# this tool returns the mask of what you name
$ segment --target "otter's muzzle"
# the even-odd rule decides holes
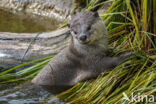
[[[82,35],[78,38],[82,41],[86,41],[87,37],[86,35]]]

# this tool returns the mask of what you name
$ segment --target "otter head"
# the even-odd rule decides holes
[[[79,43],[84,44],[94,44],[95,41],[100,40],[100,38],[102,38],[104,34],[108,34],[106,32],[105,26],[103,22],[99,17],[98,13],[96,12],[84,11],[86,12],[82,12],[77,14],[72,18],[71,22],[68,26],[70,29],[72,35],[74,39],[78,40]]]

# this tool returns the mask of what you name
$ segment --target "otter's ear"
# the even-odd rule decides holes
[[[97,11],[95,13],[94,11],[94,16],[97,17],[99,17],[99,15]]]
[[[70,24],[67,24],[67,27],[70,28]]]

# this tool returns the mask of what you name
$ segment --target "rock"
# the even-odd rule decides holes
[[[55,16],[56,18],[65,19],[65,18],[70,19],[70,14],[71,14],[74,3],[74,1],[72,0],[62,0],[64,1],[60,0],[1,0],[0,3],[0,7],[3,8],[11,9],[15,10],[22,11],[22,10],[27,12],[36,14],[44,16],[54,17]]]
[[[54,55],[67,46],[70,41],[70,33],[68,28],[64,28],[51,32],[44,32],[40,34],[36,33],[16,33],[0,32],[0,68],[2,68],[6,69],[19,64],[21,63],[21,61],[25,62],[36,59],[41,58],[52,55]],[[30,47],[28,51],[26,52],[27,48],[28,50],[29,45],[31,46]],[[25,53],[26,53],[26,54],[23,60],[22,59]],[[32,44],[30,45],[31,41],[32,41]],[[38,36],[38,37],[35,36],[39,35]],[[33,41],[31,40],[35,40]]]

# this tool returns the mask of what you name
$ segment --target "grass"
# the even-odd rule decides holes
[[[130,52],[134,52],[135,56],[130,58],[128,61],[118,66],[111,71],[102,73],[98,77],[98,78],[79,83],[72,88],[56,96],[71,104],[129,104],[142,104],[137,102],[133,102],[123,99],[123,93],[127,95],[130,99],[132,97],[131,93],[138,94],[141,96],[149,96],[154,95],[156,98],[156,28],[155,24],[156,18],[156,4],[155,0],[113,0],[107,0],[106,3],[111,1],[112,5],[108,9],[105,14],[100,14],[101,19],[105,22],[111,21],[107,27],[109,35],[109,47],[113,49],[112,53],[110,55],[116,56],[123,53]],[[27,80],[33,78],[48,62],[52,57],[48,57],[47,60],[43,59],[30,62],[23,64],[5,71],[5,72],[0,73],[0,83],[4,83],[15,82],[23,80]],[[104,4],[104,1],[98,2],[100,0],[86,0],[86,5],[85,9],[90,10]],[[15,73],[8,73],[17,68],[27,64],[33,63],[34,62],[40,62],[35,65]],[[145,101],[145,98],[143,104],[149,104]],[[42,62],[38,61],[45,60]]]
[[[123,99],[123,92],[130,98],[132,93],[141,96],[145,95],[149,96],[152,95],[156,96],[156,54],[156,50],[155,48],[156,44],[154,40],[156,36],[155,29],[152,25],[156,18],[153,18],[151,13],[153,10],[150,5],[152,1],[143,0],[142,2],[138,4],[133,0],[115,0],[112,4],[108,9],[105,14],[100,14],[101,18],[104,22],[111,20],[107,27],[109,35],[109,46],[113,49],[112,53],[116,55],[130,51],[134,52],[136,56],[131,58],[126,62],[118,66],[111,71],[106,73],[102,73],[98,78],[91,81],[83,82],[78,84],[71,89],[56,96],[71,104],[114,104],[112,103],[119,104],[134,104],[138,102],[133,102]],[[88,9],[96,7],[93,3],[88,6]],[[141,11],[135,11],[139,9]],[[150,21],[149,18],[152,18]],[[136,1],[140,2],[139,0]],[[145,104],[145,98],[144,101]]]
[[[14,83],[17,82],[25,81],[31,79],[45,66],[50,60],[53,56],[48,56],[50,57],[47,57],[35,60],[25,63],[22,64],[9,69],[0,73],[0,84]],[[36,64],[32,66],[21,70],[14,73],[10,73],[13,71],[24,66],[29,65],[34,63],[36,63]]]

